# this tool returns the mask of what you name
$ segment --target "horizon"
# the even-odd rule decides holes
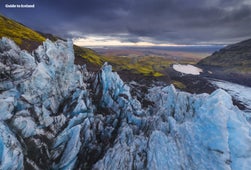
[[[211,44],[179,44],[163,43],[161,44],[144,41],[136,42],[122,42],[115,39],[111,40],[103,38],[97,39],[95,40],[96,37],[89,37],[87,38],[72,38],[73,43],[76,45],[84,47],[126,47],[168,47],[186,48],[201,47],[223,47],[230,44],[219,43]]]
[[[127,45],[118,46],[112,45],[114,46],[105,45],[107,46],[99,46],[95,45],[97,46],[80,46],[83,47],[90,48],[96,51],[109,50],[117,51],[122,50],[137,50],[141,51],[150,50],[154,50],[175,52],[176,50],[176,52],[181,51],[179,52],[196,53],[203,53],[207,55],[211,55],[212,53],[217,51],[225,47],[225,45],[202,45],[204,46],[196,45],[191,45],[179,46],[181,45],[175,46],[135,46],[125,46]]]
[[[31,28],[46,33],[50,33],[65,38],[69,38],[73,39],[74,43],[83,46],[156,46],[182,46],[225,45],[232,44],[250,38],[251,32],[251,2],[248,0],[242,0],[238,1],[232,0],[206,0],[202,2],[198,0],[193,0],[188,2],[184,0],[171,1],[155,0],[147,0],[143,2],[122,0],[121,1],[111,0],[105,3],[99,0],[90,0],[82,1],[78,0],[70,1],[64,0],[59,2],[45,0],[41,1],[33,0],[2,0],[0,3],[0,9],[2,14],[7,17],[17,21]],[[21,4],[35,5],[31,8],[7,8],[6,5],[11,4]]]

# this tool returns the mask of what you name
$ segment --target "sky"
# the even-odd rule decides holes
[[[159,46],[192,45],[204,45],[227,44],[235,43],[239,41],[251,38],[251,0],[0,0],[0,13],[36,30],[47,33],[51,33],[66,38],[72,38],[76,44],[85,46],[106,45],[104,46],[115,45]],[[5,4],[35,4],[35,8],[6,8]]]

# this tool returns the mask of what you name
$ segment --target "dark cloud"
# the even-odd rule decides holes
[[[247,0],[188,0],[145,0],[141,1],[133,0],[65,0],[56,1],[40,0],[0,0],[1,5],[0,9],[3,14],[16,20],[39,31],[52,33],[65,37],[72,37],[90,35],[100,35],[111,36],[119,38],[123,41],[137,42],[145,38],[155,43],[199,44],[204,43],[230,43],[241,40],[246,39],[251,37],[251,3]],[[36,9],[4,9],[4,3],[36,3]]]

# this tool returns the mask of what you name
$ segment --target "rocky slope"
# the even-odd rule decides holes
[[[229,71],[237,71],[245,73],[251,73],[251,39],[247,40],[242,42],[227,46],[224,48],[214,53],[210,56],[202,60],[197,64],[201,65],[205,65],[223,67],[221,68],[229,69]]]
[[[197,64],[201,67],[213,74],[208,74],[208,76],[225,79],[234,82],[242,84],[251,86],[251,39],[227,46],[224,48],[214,53],[210,56],[202,60]]]
[[[210,95],[206,94],[195,95],[179,91],[172,86],[156,86],[146,90],[144,95],[130,92],[134,90],[122,81],[116,72],[112,72],[111,65],[105,64],[97,74],[87,71],[86,67],[74,64],[74,54],[72,42],[58,41],[54,43],[48,40],[31,54],[22,50],[9,39],[3,38],[0,42],[0,147],[0,169],[248,169],[251,162],[251,137],[250,132],[251,126],[247,115],[232,104],[232,100],[229,94],[222,90],[217,90]],[[144,105],[138,100],[139,95],[147,101]]]

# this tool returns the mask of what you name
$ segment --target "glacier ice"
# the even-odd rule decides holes
[[[9,170],[23,169],[23,165],[24,159],[23,151],[20,143],[15,136],[4,122],[0,122],[0,165],[0,169],[11,169]]]
[[[15,98],[13,97],[8,97],[6,98],[1,99],[0,97],[1,108],[0,106],[0,120],[5,120],[9,119],[14,115],[12,115],[15,105]]]
[[[247,112],[251,112],[251,88],[249,87],[237,84],[228,82],[226,81],[214,79],[215,80],[210,80],[210,82],[219,88],[221,88],[228,92],[228,93],[239,101],[244,105],[245,105],[246,109]]]
[[[112,67],[106,62],[97,73],[88,72],[85,66],[79,66],[74,64],[73,46],[71,41],[64,42],[60,40],[55,42],[47,40],[36,50],[31,54],[22,50],[7,38],[2,38],[0,42],[0,163],[0,169],[192,169],[250,169],[251,161],[251,126],[247,114],[233,105],[231,96],[223,90],[217,90],[211,94],[192,94],[176,90],[173,85],[164,87],[160,86],[149,88],[147,93],[141,96],[151,104],[142,107],[143,103],[131,94],[131,87],[122,81],[117,73],[112,71]]]

